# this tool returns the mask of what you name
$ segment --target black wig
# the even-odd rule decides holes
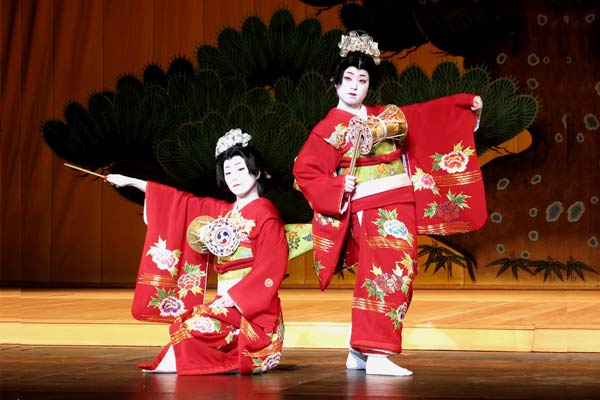
[[[267,178],[267,174],[263,171],[264,165],[263,159],[259,152],[254,148],[250,146],[244,147],[240,145],[234,145],[223,152],[217,157],[216,164],[216,182],[218,187],[225,190],[228,189],[225,179],[224,172],[224,162],[236,156],[240,156],[245,162],[250,174],[258,176],[257,184],[258,194],[261,195],[266,188]]]
[[[341,58],[334,70],[331,80],[336,86],[341,83],[343,75],[346,69],[350,67],[355,67],[358,69],[366,70],[369,75],[369,88],[375,88],[377,84],[377,70],[376,65],[372,57],[360,52],[351,52],[345,57]]]

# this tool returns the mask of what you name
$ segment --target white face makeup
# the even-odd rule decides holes
[[[337,94],[339,99],[338,107],[345,109],[359,109],[362,105],[365,98],[366,98],[369,87],[369,74],[366,70],[358,69],[355,67],[351,66],[344,71],[341,82],[336,85]]]
[[[244,160],[241,156],[236,156],[224,161],[223,168],[225,182],[230,190],[238,199],[242,199],[251,194],[257,194],[257,183],[258,177],[250,173]]]

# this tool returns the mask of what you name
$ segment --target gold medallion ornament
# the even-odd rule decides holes
[[[219,217],[207,226],[205,241],[207,249],[213,254],[220,256],[228,256],[234,253],[239,246],[241,239],[241,230],[228,218]]]
[[[391,104],[385,106],[384,110],[377,116],[370,115],[367,120],[362,119],[359,117],[353,117],[350,121],[348,128],[348,136],[354,145],[359,144],[359,150],[361,154],[366,155],[371,151],[373,145],[385,139],[395,139],[401,141],[406,137],[408,128],[405,116],[399,107]]]
[[[186,235],[188,245],[195,251],[202,254],[205,254],[209,252],[206,246],[205,241],[206,234],[209,224],[214,221],[214,218],[207,216],[198,216],[189,224]]]

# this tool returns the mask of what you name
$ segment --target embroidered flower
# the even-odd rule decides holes
[[[383,225],[383,229],[385,233],[392,236],[396,238],[401,238],[406,240],[408,235],[408,231],[404,223],[397,220],[386,220]]]
[[[183,302],[179,299],[173,296],[170,296],[163,298],[158,307],[161,316],[169,316],[176,317],[182,314],[185,310],[185,306]]]
[[[407,311],[408,307],[407,301],[400,306],[398,308],[387,313],[386,316],[389,316],[394,324],[394,329],[398,329],[402,323]]]
[[[165,246],[167,246],[166,241],[159,236],[158,241],[152,246],[150,248],[146,254],[152,256],[152,261],[156,264],[157,268],[161,270],[166,270],[173,276],[177,276],[177,269],[176,267],[179,261],[179,257],[181,256],[181,250],[170,250]]]
[[[437,170],[442,169],[451,174],[459,172],[463,172],[466,170],[469,160],[469,156],[475,154],[473,149],[469,147],[465,149],[462,148],[462,142],[457,143],[459,144],[454,145],[453,149],[450,153],[444,154],[435,153],[432,157],[434,160],[432,170]]]
[[[447,199],[438,204],[437,202],[429,203],[424,213],[424,217],[432,218],[436,216],[446,222],[451,222],[460,218],[461,209],[470,208],[466,200],[471,197],[462,193],[454,194],[449,190],[446,196]]]
[[[446,201],[441,202],[437,208],[436,216],[440,218],[446,222],[456,221],[460,216],[460,207],[455,203],[449,200],[444,200]]]
[[[201,333],[212,333],[220,331],[221,326],[219,321],[209,317],[203,316],[197,316],[187,320],[186,324],[189,329],[197,331]]]
[[[278,352],[268,356],[263,362],[262,360],[261,372],[265,372],[276,367],[280,363],[281,353]]]
[[[445,170],[449,173],[463,172],[466,168],[468,161],[468,157],[463,153],[454,151],[443,156],[440,162],[440,167]]]
[[[376,276],[373,280],[376,286],[377,290],[383,291],[387,294],[394,293],[400,290],[401,286],[401,283],[399,279],[396,275],[388,273],[383,273]]]
[[[425,189],[426,190],[431,190],[434,194],[439,195],[439,189],[437,188],[435,180],[431,174],[426,173],[420,168],[416,167],[416,172],[411,176],[411,180],[413,184],[414,189],[417,191]]]
[[[206,276],[206,274],[204,271],[200,271],[200,265],[192,265],[186,262],[184,265],[185,274],[182,274],[178,279],[177,284],[179,291],[179,297],[182,298],[186,296],[190,291],[194,294],[201,294],[203,291],[202,278]]]
[[[166,290],[162,288],[156,288],[156,296],[151,298],[147,306],[158,308],[161,316],[168,317],[176,317],[186,312],[185,305],[182,301],[175,296],[175,289]]]
[[[405,257],[400,263],[396,262],[396,268],[391,272],[383,272],[382,268],[373,265],[371,272],[373,275],[373,279],[366,278],[362,286],[368,290],[368,296],[373,296],[380,300],[384,300],[386,295],[395,293],[401,291],[406,294],[409,292],[410,286],[415,275],[414,266],[415,262],[409,255],[405,253]]]
[[[396,209],[391,210],[379,209],[378,214],[383,217],[373,222],[373,223],[380,227],[378,231],[382,237],[386,237],[388,235],[394,238],[404,240],[412,244],[413,240],[413,235],[409,233],[409,232],[405,224],[397,219],[397,213]]]

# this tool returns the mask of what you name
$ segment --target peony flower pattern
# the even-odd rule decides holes
[[[221,328],[221,324],[219,320],[212,318],[204,316],[195,316],[185,321],[187,328],[191,331],[196,331],[202,333],[211,333],[220,332]]]
[[[432,156],[434,162],[431,170],[438,170],[442,169],[451,174],[465,171],[469,161],[469,157],[475,154],[474,150],[469,147],[465,149],[462,148],[462,141],[453,146],[453,151],[446,154],[441,154],[437,153]]]
[[[256,352],[252,352],[244,350],[243,354],[251,359],[253,367],[253,373],[256,374],[265,372],[276,367],[280,363],[281,353],[281,349],[283,345],[284,330],[283,317],[280,315],[276,323],[276,331],[273,333],[268,333],[271,344],[265,349]]]
[[[408,307],[408,306],[407,302],[405,302],[396,309],[392,310],[385,315],[390,317],[394,325],[394,329],[398,329],[401,325],[406,314]]]
[[[414,267],[415,263],[411,256],[405,252],[405,257],[400,263],[396,262],[396,266],[392,273],[383,272],[382,269],[374,265],[371,271],[373,275],[373,279],[366,279],[362,286],[367,288],[369,298],[373,296],[379,300],[385,300],[386,295],[395,293],[400,291],[407,295],[415,275]]]
[[[261,362],[261,372],[265,372],[278,366],[280,362],[281,355],[280,351],[276,353],[270,355]]]
[[[411,246],[413,242],[413,235],[410,234],[405,224],[397,219],[397,213],[396,208],[390,211],[383,209],[379,209],[378,211],[380,218],[373,222],[373,223],[379,227],[378,232],[384,238],[389,235],[396,239],[401,239],[407,241]]]
[[[466,200],[471,197],[462,193],[454,194],[449,190],[444,201],[429,203],[424,212],[424,217],[432,218],[436,216],[442,219],[444,222],[448,223],[459,219],[460,217],[461,209],[470,208]]]
[[[185,273],[181,275],[178,279],[177,284],[179,290],[178,297],[183,298],[190,292],[194,294],[202,294],[203,291],[202,278],[206,277],[206,273],[200,270],[200,265],[193,265],[186,262],[184,264],[184,269]]]
[[[151,247],[146,254],[152,257],[152,260],[156,265],[158,269],[168,271],[173,277],[177,275],[178,272],[177,265],[179,262],[179,258],[181,255],[181,251],[177,249],[173,250],[168,249],[166,241],[162,239],[159,234],[158,241]]]
[[[168,290],[168,291],[162,288],[157,288],[156,297],[152,297],[148,305],[150,307],[158,308],[161,316],[166,317],[176,317],[186,312],[185,305],[180,299],[175,296],[175,289]]]
[[[434,178],[432,175],[425,172],[420,168],[416,167],[416,172],[411,176],[411,180],[413,185],[414,190],[418,191],[423,190],[431,190],[435,195],[439,195],[439,190],[437,186]]]

